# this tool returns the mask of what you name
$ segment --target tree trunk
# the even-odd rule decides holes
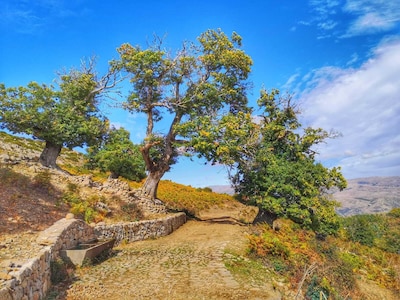
[[[165,172],[160,171],[156,171],[154,172],[150,172],[142,188],[141,189],[144,196],[148,197],[153,200],[157,198],[157,193],[158,185],[162,177],[165,173]]]
[[[119,174],[115,173],[116,172],[111,171],[109,178],[112,179],[118,179],[119,178]]]
[[[265,223],[269,224],[272,228],[276,229],[274,223],[278,218],[278,217],[276,214],[269,212],[265,210],[260,207],[257,215],[252,224]]]
[[[39,161],[43,166],[51,168],[58,168],[56,161],[61,151],[62,147],[61,145],[57,145],[46,141],[46,143],[45,147],[40,156]]]

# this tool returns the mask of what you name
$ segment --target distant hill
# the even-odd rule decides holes
[[[348,180],[348,187],[341,192],[335,192],[333,195],[336,200],[341,203],[341,207],[337,209],[338,213],[346,216],[360,214],[367,214],[387,212],[396,207],[400,207],[400,176],[395,176],[391,177],[372,177],[352,179]]]
[[[344,190],[340,192],[338,191],[333,193],[333,198],[342,204],[337,210],[340,215],[347,216],[359,214],[369,214],[387,212],[396,207],[400,207],[400,176],[394,176],[392,177],[371,177],[352,179],[348,180],[348,187]],[[228,185],[221,185],[217,186],[209,186],[214,192],[232,195],[234,191],[232,187]]]
[[[234,189],[229,185],[215,185],[213,186],[209,186],[209,188],[211,188],[213,192],[224,194],[233,195],[234,193]]]

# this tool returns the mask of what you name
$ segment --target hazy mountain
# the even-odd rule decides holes
[[[213,192],[224,194],[233,195],[234,193],[234,189],[229,185],[215,185],[213,186],[209,186],[209,188],[211,188]]]
[[[348,187],[344,190],[340,192],[338,191],[333,193],[334,199],[341,203],[341,207],[337,208],[338,213],[345,216],[360,214],[387,212],[396,207],[400,207],[400,176],[395,176],[391,177],[372,177],[352,179],[348,180]],[[219,193],[224,193],[232,195],[234,192],[233,188],[228,185],[220,185],[218,186],[209,186],[213,191]]]
[[[400,176],[396,176],[392,177],[372,177],[352,179],[348,180],[348,187],[341,192],[335,192],[333,195],[335,199],[341,203],[341,207],[337,211],[342,215],[350,215],[370,213],[374,213],[387,212],[396,207],[400,207]]]

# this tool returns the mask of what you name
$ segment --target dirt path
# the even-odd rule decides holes
[[[244,281],[234,277],[224,265],[223,258],[227,251],[238,253],[244,251],[246,239],[246,227],[237,225],[190,221],[169,236],[153,240],[138,242],[116,248],[117,254],[100,264],[76,270],[77,279],[68,289],[63,299],[172,299],[176,300],[181,299],[281,299],[280,295],[272,289],[267,278],[262,282],[252,280]]]

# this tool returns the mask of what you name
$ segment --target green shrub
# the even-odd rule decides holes
[[[97,168],[103,172],[111,172],[111,178],[117,178],[120,176],[133,181],[140,181],[146,177],[145,168],[145,164],[140,151],[140,146],[132,143],[129,137],[130,133],[123,128],[115,129],[117,128],[110,128],[102,144],[89,148],[88,151],[86,167],[90,169],[95,169]]]
[[[104,220],[105,214],[96,210],[95,206],[97,202],[104,199],[96,195],[93,195],[84,200],[79,193],[79,189],[73,184],[69,184],[67,188],[70,191],[65,192],[62,197],[62,201],[70,206],[70,212],[74,214],[78,218],[85,220],[85,222],[89,223],[95,221],[99,221]]]
[[[344,218],[343,223],[347,231],[348,238],[352,241],[357,242],[370,247],[376,245],[376,240],[384,235],[387,227],[386,218],[382,215],[356,215],[348,218]]]
[[[307,288],[306,295],[307,299],[312,300],[320,300],[325,298],[321,298],[322,295],[321,294],[325,295],[326,299],[330,298],[329,297],[329,292],[323,286],[322,288],[321,280],[317,277],[319,276],[313,276],[311,282],[308,286]]]
[[[50,262],[50,272],[51,270],[50,279],[52,284],[55,285],[67,279],[68,275],[68,270],[67,272],[68,267],[66,263],[60,258]]]
[[[394,218],[400,218],[400,208],[394,208],[390,211],[389,211],[387,215]]]
[[[365,264],[362,258],[359,256],[355,254],[347,252],[342,252],[339,254],[339,258],[343,261],[342,262],[347,265],[353,270],[357,270],[361,269],[364,265]]]

